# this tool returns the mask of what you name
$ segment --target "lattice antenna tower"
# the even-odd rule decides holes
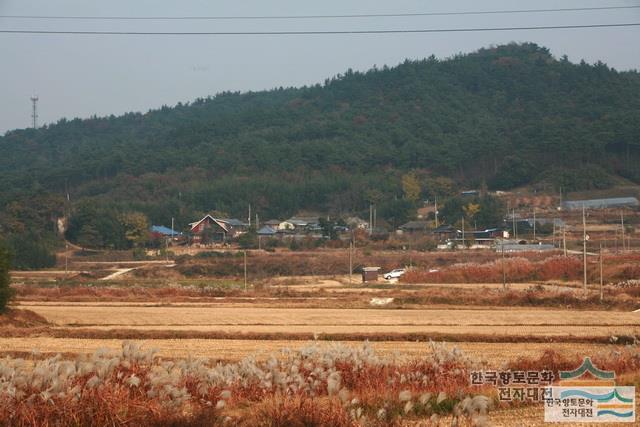
[[[38,99],[39,99],[37,95],[35,95],[30,98],[32,102],[32,126],[35,130],[37,127],[37,118],[38,120],[37,105]]]

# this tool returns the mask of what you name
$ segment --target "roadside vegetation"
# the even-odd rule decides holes
[[[495,387],[470,385],[470,371],[500,368],[467,356],[457,348],[435,343],[425,344],[425,354],[409,361],[379,356],[369,345],[320,347],[313,345],[295,351],[284,349],[261,362],[252,357],[230,363],[213,363],[209,360],[195,358],[164,360],[155,355],[155,351],[127,341],[118,352],[99,348],[93,355],[82,355],[71,359],[58,356],[45,359],[0,358],[0,426],[56,425],[61,426],[85,425],[146,426],[164,425],[317,426],[399,426],[412,421],[421,421],[433,426],[441,424],[483,426],[490,425],[491,411],[531,404],[526,402],[500,403]],[[620,351],[593,355],[592,359],[599,368],[616,372],[622,383],[636,384],[640,367],[640,353],[637,347],[631,345]],[[565,357],[549,349],[540,358],[515,360],[502,369],[552,371],[557,378],[559,370],[573,370],[582,360],[577,357]]]
[[[516,255],[483,263],[477,262],[458,263],[444,268],[427,270],[419,268],[412,269],[402,276],[400,280],[406,283],[501,283],[505,280],[511,282],[580,281],[583,276],[583,262],[578,256],[566,256],[556,255],[537,261],[521,255]],[[615,283],[637,279],[640,275],[640,254],[624,254],[620,255],[606,255],[603,260],[603,279],[608,283]],[[601,275],[597,258],[588,261],[587,270],[589,284],[598,282]]]
[[[424,419],[436,420],[443,416],[472,420],[477,425],[485,425],[492,400],[469,387],[469,370],[482,366],[454,348],[433,344],[428,348],[425,343],[425,357],[407,362],[381,358],[366,344],[358,347],[334,346],[330,348],[307,347],[297,351],[283,350],[265,361],[258,361],[251,357],[236,363],[216,364],[204,359],[163,360],[133,342],[124,342],[121,351],[98,350],[91,356],[80,356],[74,360],[66,360],[59,356],[43,360],[32,361],[7,357],[0,361],[0,425],[23,426],[54,424],[61,426],[76,425],[191,425],[350,426],[362,425],[381,426],[399,424],[401,420]]]

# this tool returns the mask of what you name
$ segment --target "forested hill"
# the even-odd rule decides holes
[[[533,182],[573,189],[607,186],[621,177],[640,182],[640,75],[636,72],[619,72],[603,64],[570,63],[566,58],[553,58],[547,49],[533,44],[509,44],[443,60],[434,57],[361,73],[350,71],[314,86],[245,93],[224,93],[187,104],[117,117],[65,120],[43,128],[12,131],[0,138],[0,205],[19,210],[27,205],[54,211],[61,207],[64,193],[69,192],[72,208],[86,200],[118,209],[143,211],[156,223],[167,223],[173,215],[184,225],[194,214],[214,209],[239,217],[250,202],[264,217],[288,215],[302,209],[337,212],[355,212],[365,209],[369,200],[379,201],[402,198],[401,177],[412,170],[421,181],[422,198],[456,186],[506,189]]]

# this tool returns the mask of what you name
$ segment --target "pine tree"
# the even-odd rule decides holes
[[[4,311],[8,302],[13,295],[13,290],[10,286],[10,280],[9,273],[11,256],[9,250],[0,246],[0,312]]]

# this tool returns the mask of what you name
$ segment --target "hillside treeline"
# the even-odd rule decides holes
[[[42,128],[11,131],[0,139],[0,202],[4,233],[15,234],[21,231],[10,224],[25,223],[33,199],[59,200],[39,213],[47,223],[62,210],[72,215],[79,204],[90,203],[120,212],[143,212],[151,222],[167,224],[173,216],[181,228],[202,212],[214,210],[238,217],[246,216],[248,204],[264,219],[287,216],[299,211],[366,214],[370,201],[378,204],[382,217],[392,224],[406,218],[396,212],[408,206],[402,178],[409,174],[419,178],[419,194],[409,205],[437,195],[443,198],[465,188],[508,189],[523,185],[566,191],[607,187],[622,179],[640,182],[640,171],[635,166],[640,158],[640,77],[637,71],[619,72],[604,64],[570,63],[566,57],[555,58],[543,47],[528,43],[499,46],[442,60],[432,57],[362,72],[348,71],[315,86],[243,93],[226,93],[152,111],[99,118],[64,120]],[[42,234],[47,228],[27,227],[29,232]]]

